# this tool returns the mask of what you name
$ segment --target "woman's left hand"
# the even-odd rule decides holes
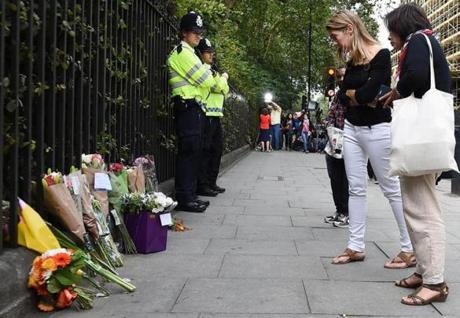
[[[350,106],[359,106],[358,102],[356,100],[355,94],[356,90],[348,90],[346,91],[346,95],[350,100]]]
[[[379,102],[383,103],[383,107],[386,108],[390,108],[393,102],[393,101],[398,99],[402,97],[400,96],[399,92],[395,89],[392,89],[392,90],[381,97],[379,98]]]

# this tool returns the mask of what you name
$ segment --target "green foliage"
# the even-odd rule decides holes
[[[178,19],[189,10],[194,10],[203,15],[207,31],[205,35],[217,46],[217,59],[219,67],[229,73],[231,82],[247,99],[253,110],[261,107],[263,92],[272,91],[276,100],[285,109],[297,107],[300,103],[300,96],[305,93],[307,85],[308,59],[308,23],[312,23],[312,91],[322,89],[325,78],[325,70],[328,66],[337,64],[335,50],[331,45],[325,27],[326,21],[333,11],[343,8],[351,9],[359,14],[373,35],[377,34],[378,26],[374,18],[374,8],[380,8],[395,0],[378,1],[374,0],[359,1],[351,0],[324,0],[320,1],[304,0],[292,0],[288,1],[272,0],[261,1],[257,0],[176,0],[177,11],[176,15]]]

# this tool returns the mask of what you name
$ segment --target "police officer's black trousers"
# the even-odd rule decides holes
[[[194,100],[182,100],[178,98],[174,98],[174,110],[176,131],[177,143],[176,169],[175,182],[176,199],[181,205],[196,200],[196,189],[199,170],[199,164],[202,152],[202,123],[204,115],[199,104]]]
[[[198,188],[202,189],[207,187],[216,185],[216,182],[218,177],[223,149],[223,138],[220,117],[209,116],[205,118],[203,137],[203,152],[200,167],[200,173],[198,181]]]

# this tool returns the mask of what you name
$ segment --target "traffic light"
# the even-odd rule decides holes
[[[306,95],[302,95],[301,102],[301,109],[306,109],[308,106],[307,96]]]
[[[335,95],[335,85],[336,87],[335,79],[336,69],[332,67],[330,67],[327,69],[326,88],[325,93],[326,97],[331,98]]]

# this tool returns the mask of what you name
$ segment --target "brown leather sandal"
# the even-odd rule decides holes
[[[341,264],[346,264],[352,262],[356,262],[363,261],[365,258],[365,253],[352,250],[348,248],[342,253],[342,254],[336,257],[332,260],[332,264],[338,265]],[[347,257],[344,261],[334,261],[334,259],[338,259],[342,257],[344,258]]]
[[[397,256],[390,261],[386,262],[384,265],[385,268],[390,269],[403,269],[416,266],[416,260],[415,253],[405,252],[401,251]]]
[[[397,287],[408,288],[414,289],[420,287],[423,283],[423,279],[421,275],[417,273],[413,273],[413,274],[401,280],[397,281],[395,281],[395,284]],[[415,277],[416,278],[417,278],[416,282],[410,283],[408,281]]]
[[[421,306],[430,304],[434,302],[445,302],[447,298],[449,293],[449,289],[445,282],[438,284],[424,284],[418,288],[415,292],[411,294],[407,297],[411,301],[407,301],[401,298],[401,303],[407,305],[417,306]],[[424,288],[439,292],[440,293],[427,299],[422,298],[417,294]]]

